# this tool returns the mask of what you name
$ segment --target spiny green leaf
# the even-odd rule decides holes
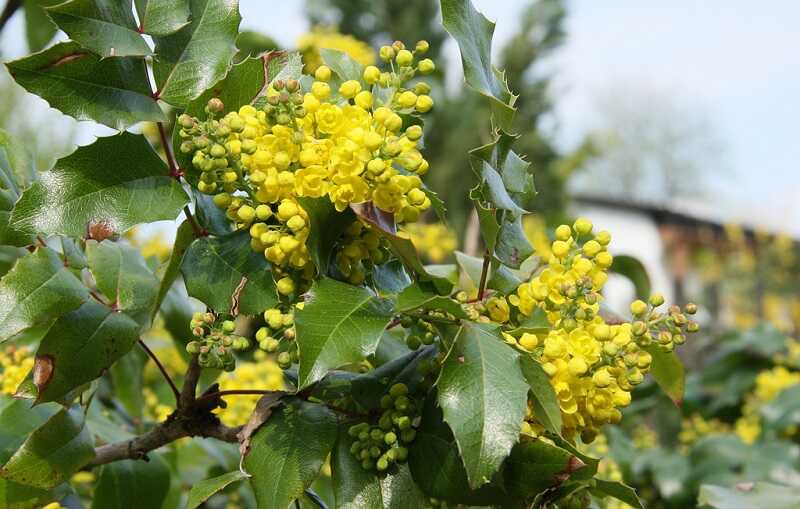
[[[650,374],[662,389],[673,401],[677,405],[681,405],[683,400],[685,385],[685,371],[682,363],[675,353],[671,352],[666,352],[657,345],[651,345],[645,348],[652,357],[652,362],[650,370]]]
[[[138,339],[139,324],[125,314],[116,312],[105,306],[90,300],[76,310],[62,316],[51,325],[41,342],[37,351],[34,381],[38,389],[37,402],[54,401],[62,397],[75,388],[100,376],[115,362],[129,351]]]
[[[18,260],[16,264],[0,281],[0,342],[5,340],[35,325],[45,323],[77,308],[89,297],[88,289],[66,268],[56,253],[48,248],[40,247],[33,253]]]
[[[13,78],[29,92],[40,96],[53,107],[78,120],[92,120],[116,129],[122,130],[140,121],[164,121],[166,118],[156,102],[152,98],[143,60],[130,57],[114,57],[103,59],[89,52],[72,41],[58,44],[39,53],[5,64]]]
[[[489,182],[490,185],[497,184],[499,189],[490,192],[500,194],[502,200],[510,199],[513,205],[508,204],[508,210],[525,209],[536,194],[533,176],[530,170],[530,164],[510,149],[518,137],[500,130],[495,133],[495,139],[490,143],[470,151],[473,162],[484,163],[480,167],[484,173],[487,166],[500,176],[500,182]],[[500,203],[496,203],[497,208],[503,208]]]
[[[170,470],[164,460],[157,454],[149,453],[149,461],[135,460],[123,460],[104,465],[101,470],[93,493],[92,509],[104,509],[109,508],[122,509],[157,508],[161,506],[168,493],[170,482]]]
[[[374,352],[382,334],[392,315],[392,302],[377,297],[368,290],[327,278],[323,278],[315,284],[308,293],[308,298],[303,309],[296,312],[295,318],[298,348],[300,352],[299,387],[301,389],[321,379],[329,370],[359,362]]]
[[[246,471],[251,475],[250,482],[259,508],[283,508],[288,506],[291,501],[301,496],[317,476],[326,458],[334,446],[338,431],[337,416],[325,406],[293,399],[275,411],[266,423],[251,438],[249,451],[244,458],[243,465]]]
[[[231,484],[247,478],[247,475],[239,470],[236,470],[213,478],[204,480],[197,483],[193,484],[189,493],[187,505],[187,509],[194,509],[202,504],[216,493],[222,490]]]
[[[71,0],[47,8],[47,12],[56,24],[75,41],[83,47],[92,51],[103,57],[116,56],[136,56],[149,55],[151,50],[138,31],[132,10],[132,0]]]
[[[86,244],[86,253],[90,270],[95,280],[97,287],[113,304],[116,310],[124,311],[141,323],[143,329],[148,327],[158,292],[159,280],[152,272],[137,249],[107,240],[99,243],[89,239]]]
[[[140,22],[140,29],[145,33],[155,36],[165,36],[174,33],[189,23],[190,9],[190,0],[136,0],[135,3],[137,12]]]
[[[337,211],[331,201],[326,197],[319,198],[300,198],[298,201],[309,217],[309,236],[306,242],[311,257],[320,274],[326,275],[335,243],[344,232],[356,219],[354,214],[349,209],[341,213]]]
[[[595,485],[591,492],[598,494],[602,497],[612,497],[623,502],[635,509],[645,509],[644,505],[637,495],[635,490],[629,486],[621,482],[617,482],[600,479],[595,479]]]
[[[562,419],[559,404],[551,384],[549,378],[542,368],[540,364],[529,355],[521,355],[520,360],[521,368],[523,375],[527,381],[533,398],[534,412],[537,418],[545,428],[553,433],[557,434],[561,434]]]
[[[453,431],[466,468],[471,488],[477,488],[490,480],[519,438],[519,431],[526,410],[528,387],[519,365],[517,353],[502,342],[498,328],[486,328],[470,323],[463,323],[455,339],[454,344],[443,364],[437,384],[439,405],[442,409],[445,420]]]
[[[510,492],[521,498],[530,498],[545,490],[563,483],[573,471],[584,465],[567,451],[540,440],[526,440],[514,446],[504,466],[503,473],[504,484]]]
[[[84,237],[91,226],[100,225],[120,234],[138,223],[174,219],[189,199],[177,181],[169,176],[166,166],[143,136],[125,132],[116,136],[101,138],[91,145],[81,147],[69,156],[58,161],[53,169],[41,174],[41,178],[25,191],[15,207],[9,223],[19,231],[48,234],[62,234],[74,237]],[[115,156],[111,167],[108,162],[109,153]]]
[[[191,23],[173,34],[163,37],[154,37],[156,52],[153,68],[158,89],[158,97],[168,103],[183,108],[192,100],[198,97],[206,90],[226,76],[236,52],[235,41],[241,19],[238,7],[238,0],[191,0]]]
[[[460,51],[465,80],[469,86],[489,99],[495,120],[502,129],[510,130],[515,111],[514,104],[517,98],[509,90],[504,78],[491,64],[491,42],[495,24],[486,19],[481,13],[477,12],[469,0],[440,0],[443,26],[458,43]]]
[[[189,295],[199,300],[218,312],[229,312],[232,308],[234,295],[238,300],[238,311],[243,314],[256,315],[273,306],[278,300],[270,268],[262,253],[253,251],[250,246],[250,234],[246,231],[239,231],[224,237],[203,237],[194,241],[185,253],[181,268]]]
[[[27,485],[45,489],[52,488],[65,480],[94,457],[94,450],[90,434],[86,428],[83,412],[77,407],[62,409],[31,434],[20,448],[0,470],[0,475],[5,479]]]

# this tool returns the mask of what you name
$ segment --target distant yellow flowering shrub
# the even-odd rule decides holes
[[[12,345],[0,350],[0,393],[4,394],[13,395],[19,386],[34,366],[34,358],[33,353],[28,347],[17,347]]]
[[[253,362],[238,362],[235,372],[223,373],[217,380],[220,385],[220,390],[250,389],[255,388],[266,390],[279,390],[284,388],[283,379],[283,372],[280,367],[263,352],[257,351]],[[244,424],[252,413],[260,396],[256,395],[237,395],[225,399],[228,405],[225,409],[216,409],[222,423],[233,426]]]
[[[408,233],[410,239],[419,252],[423,256],[432,263],[442,263],[451,256],[458,247],[458,242],[455,232],[446,225],[442,223],[418,223],[407,225],[405,229]]]
[[[297,46],[303,57],[305,73],[312,74],[323,64],[319,50],[323,48],[341,51],[347,54],[356,61],[366,66],[375,63],[376,59],[375,53],[369,45],[349,35],[344,35],[329,27],[315,27],[308,33],[300,37],[297,42]]]

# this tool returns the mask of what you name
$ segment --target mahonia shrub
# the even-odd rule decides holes
[[[490,59],[492,25],[466,1],[441,0],[443,25],[459,44],[466,83],[491,106],[487,143],[470,152],[477,184],[472,191],[484,254],[478,258],[456,251],[456,264],[424,265],[412,240],[427,236],[433,262],[440,262],[456,245],[445,232],[414,226],[424,214],[444,216],[441,201],[422,179],[430,169],[424,154],[425,114],[435,107],[428,76],[437,72],[426,41],[392,43],[374,52],[353,39],[318,30],[303,44],[303,55],[276,51],[254,57],[236,54],[235,42],[240,18],[235,0],[177,1],[166,7],[136,0],[136,19],[127,1],[111,9],[100,1],[71,0],[47,9],[48,16],[72,39],[6,65],[17,83],[68,115],[105,124],[121,133],[94,141],[37,175],[22,146],[2,137],[2,243],[15,261],[0,281],[2,368],[0,489],[5,507],[92,503],[92,507],[128,507],[131,486],[141,507],[219,505],[271,508],[305,505],[367,508],[488,506],[581,508],[609,497],[636,508],[643,505],[612,464],[604,467],[591,455],[608,449],[602,429],[619,423],[635,389],[649,373],[676,402],[682,397],[683,371],[674,351],[697,327],[694,305],[667,307],[658,293],[630,304],[630,321],[604,308],[602,289],[614,265],[609,235],[584,218],[557,227],[534,251],[524,233],[525,208],[535,193],[532,168],[513,150],[515,97]],[[171,248],[138,241],[132,227],[182,216]],[[126,129],[148,121],[142,135]],[[160,105],[175,113],[172,123]]]

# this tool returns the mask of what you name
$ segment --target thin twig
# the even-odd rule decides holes
[[[219,398],[231,395],[263,395],[275,392],[280,392],[280,391],[252,389],[238,389],[234,390],[226,390],[207,393],[197,398],[197,402]]]
[[[484,255],[484,257],[477,298],[482,299],[485,291],[492,255],[490,251],[487,250]]]
[[[171,378],[163,365],[152,350],[151,350],[141,338],[138,341],[140,345],[155,363],[168,384],[172,390],[174,395],[176,399],[176,404],[180,399],[180,392],[174,382]]]

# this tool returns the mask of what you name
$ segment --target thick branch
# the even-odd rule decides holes
[[[198,355],[196,354],[191,358],[184,380],[178,403],[178,408],[187,408],[193,405],[196,399],[196,389],[201,372],[201,368],[198,361]]]

